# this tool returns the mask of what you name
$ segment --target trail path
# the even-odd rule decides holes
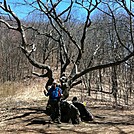
[[[88,105],[87,106],[93,114],[95,117],[94,121],[88,122],[82,122],[78,125],[74,125],[65,123],[57,124],[52,124],[51,125],[49,116],[46,115],[44,111],[45,110],[45,106],[47,102],[47,98],[43,96],[43,90],[42,86],[38,85],[34,85],[25,87],[25,88],[13,96],[9,96],[5,98],[1,97],[0,100],[0,133],[3,134],[69,134],[122,134],[134,134],[134,110],[133,108],[129,109],[114,109],[109,105],[105,105],[99,102],[93,103],[95,100],[92,98],[87,97],[86,100]],[[70,95],[70,100],[74,94],[79,95],[80,94],[73,92],[77,90],[73,90]]]

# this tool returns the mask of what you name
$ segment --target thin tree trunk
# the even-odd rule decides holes
[[[113,67],[112,68],[112,76],[111,74],[112,80],[112,93],[115,100],[115,104],[117,105],[117,101],[118,87],[117,76],[117,74],[116,70],[117,72],[117,67],[115,66]]]

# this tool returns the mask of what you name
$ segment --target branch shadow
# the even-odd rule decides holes
[[[132,123],[128,121],[126,122],[114,122],[110,121],[104,122],[105,121],[101,122],[97,121],[93,121],[91,122],[85,122],[89,124],[94,124],[107,125],[114,125],[112,126],[116,125],[114,126],[121,125],[134,125],[133,121]]]
[[[29,108],[14,108],[11,110],[17,111],[15,112],[22,111],[23,111],[23,114],[19,115],[17,115],[13,117],[6,119],[4,120],[7,121],[17,119],[21,119],[22,117],[23,121],[23,122],[27,122],[27,125],[25,126],[36,124],[43,124],[41,125],[51,124],[50,119],[46,119],[42,117],[43,118],[38,117],[38,115],[36,117],[36,114],[43,114],[42,116],[48,116],[46,110],[42,109],[38,107],[33,107]],[[33,117],[33,114],[35,114],[35,117]],[[30,119],[25,119],[27,117]]]
[[[26,126],[33,125],[37,124],[35,125],[39,124],[44,125],[48,124],[52,124],[50,120],[47,120],[43,118],[35,118],[37,119],[28,120],[24,122],[29,122]]]
[[[30,115],[30,114],[34,114],[38,112],[28,112],[21,115],[10,118],[4,120],[6,121],[7,120],[11,120],[21,118],[23,118]]]
[[[128,121],[125,122],[121,121],[123,122],[119,121],[121,122],[107,121],[100,121],[102,122],[97,121],[87,122],[85,123],[91,124],[102,125],[107,127],[108,126],[113,126],[118,129],[119,134],[129,134],[127,133],[120,128],[120,126],[128,126],[126,125],[134,126],[134,124],[133,120],[130,120],[130,122]],[[133,132],[134,132],[134,131],[133,130]]]

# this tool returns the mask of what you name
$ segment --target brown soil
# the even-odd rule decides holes
[[[82,122],[78,125],[74,125],[67,123],[56,124],[56,123],[52,124],[50,121],[50,117],[45,114],[44,109],[45,111],[45,106],[47,102],[47,98],[43,95],[43,84],[39,82],[39,84],[36,83],[31,85],[27,85],[27,86],[16,93],[15,95],[11,96],[4,97],[0,97],[0,133],[3,134],[40,134],[38,133],[47,134],[68,134],[66,133],[73,134],[134,134],[134,108],[132,107],[124,107],[120,106],[115,108],[113,108],[112,104],[108,102],[102,101],[101,102],[91,97],[83,96],[84,100],[87,104],[87,107],[95,117],[94,121],[88,122]],[[71,100],[72,96],[77,95],[80,100],[81,96],[81,93],[75,92],[78,90],[74,89],[73,89],[68,100]]]

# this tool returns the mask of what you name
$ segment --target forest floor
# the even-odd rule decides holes
[[[83,90],[82,92],[75,88],[71,90],[69,99],[67,100],[71,100],[73,96],[76,96],[81,100],[85,101],[88,109],[95,116],[94,121],[88,122],[81,122],[80,124],[76,125],[65,123],[58,124],[54,123],[54,124],[50,123],[50,117],[46,115],[44,111],[47,101],[48,98],[44,96],[43,91],[43,81],[39,79],[40,80],[36,80],[33,82],[29,82],[27,81],[22,84],[14,84],[13,89],[14,87],[14,89],[13,93],[8,92],[8,96],[7,94],[2,95],[1,91],[0,98],[0,133],[3,134],[69,134],[67,133],[74,134],[134,134],[134,107],[121,107],[113,108],[112,104],[110,102],[97,100],[91,96],[84,95]],[[11,89],[10,83],[6,88],[10,87]]]

